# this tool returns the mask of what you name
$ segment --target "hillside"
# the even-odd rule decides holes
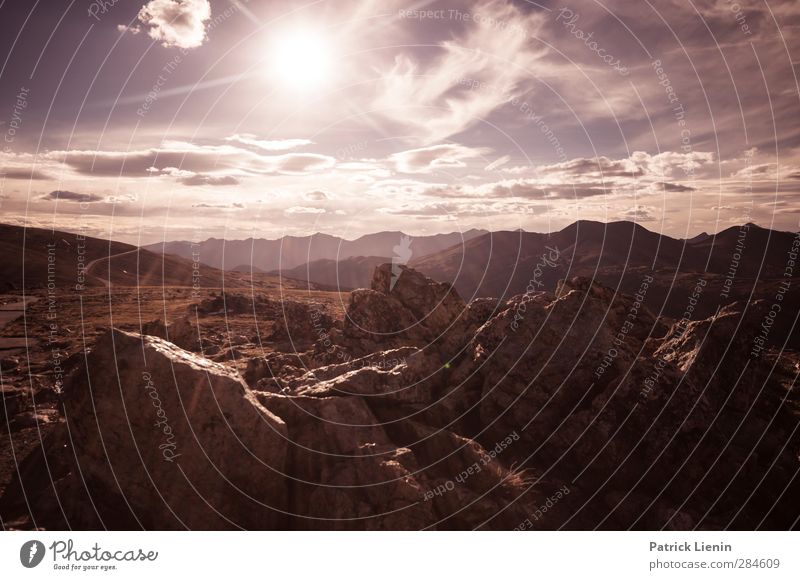
[[[59,291],[70,291],[110,285],[131,286],[185,286],[218,287],[223,284],[234,287],[246,286],[243,276],[227,275],[222,271],[202,265],[196,269],[191,261],[176,256],[162,255],[124,243],[90,237],[81,237],[73,233],[0,224],[0,249],[4,257],[0,270],[2,288],[4,292],[45,288],[50,284]]]

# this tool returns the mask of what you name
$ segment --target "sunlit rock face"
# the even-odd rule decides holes
[[[286,424],[260,404],[235,371],[182,349],[162,339],[114,330],[100,339],[88,358],[86,367],[74,375],[67,388],[64,410],[76,457],[75,469],[93,485],[124,497],[134,517],[146,527],[156,529],[272,528],[281,524],[287,500],[287,488],[284,474],[287,451]]]

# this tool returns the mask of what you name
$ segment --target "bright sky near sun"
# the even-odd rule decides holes
[[[0,72],[0,130],[3,134],[1,203],[5,222],[76,230],[141,243],[164,239],[274,237],[320,231],[350,238],[374,231],[399,229],[414,234],[486,229],[556,230],[578,219],[635,220],[651,229],[683,238],[750,220],[775,229],[797,230],[800,183],[797,70],[800,24],[794,0],[771,1],[735,11],[729,2],[668,0],[659,3],[581,0],[571,3],[513,1],[401,2],[393,0],[274,2],[214,0],[154,0],[138,3],[77,1],[70,9],[11,0],[0,38],[10,56]]]

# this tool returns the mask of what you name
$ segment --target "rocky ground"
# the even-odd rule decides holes
[[[43,294],[2,331],[7,339],[27,340],[28,351],[2,350],[4,418],[0,510],[4,528],[114,529],[787,529],[799,525],[800,402],[795,389],[800,357],[783,346],[798,313],[775,313],[778,299],[729,304],[708,319],[691,316],[692,294],[684,296],[689,314],[684,320],[657,318],[634,296],[621,295],[585,277],[561,281],[553,293],[536,292],[501,301],[485,297],[467,303],[450,287],[401,266],[399,277],[388,264],[376,269],[370,288],[341,293],[275,288],[230,291],[116,287],[60,300],[51,342],[48,298]],[[57,360],[64,378],[55,377]]]

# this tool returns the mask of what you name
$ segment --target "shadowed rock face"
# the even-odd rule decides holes
[[[77,527],[98,526],[93,510],[118,515],[103,522],[116,527],[192,528],[331,529],[532,529],[789,527],[797,516],[795,475],[798,469],[797,400],[791,388],[798,361],[766,350],[757,358],[750,354],[768,307],[760,303],[729,305],[714,318],[677,322],[657,317],[638,300],[583,277],[560,281],[554,293],[536,292],[501,301],[483,298],[468,305],[449,287],[402,266],[394,279],[390,263],[376,269],[372,289],[353,292],[342,329],[310,344],[305,352],[273,352],[247,361],[244,384],[235,371],[156,338],[113,331],[95,345],[85,367],[73,374],[65,398],[66,427],[47,442],[45,458],[30,459],[30,471],[48,456],[58,475],[59,502],[41,500],[51,515],[60,511]],[[173,439],[154,426],[161,412],[169,419]],[[103,505],[93,506],[83,490],[82,473],[94,497],[104,497]],[[65,445],[75,452],[76,462],[58,463]]]
[[[360,354],[384,348],[388,345],[413,345],[424,346],[440,337],[464,307],[463,301],[450,291],[449,286],[436,283],[411,270],[389,264],[385,264],[376,268],[371,290],[363,289],[352,291],[342,334],[352,351]]]

